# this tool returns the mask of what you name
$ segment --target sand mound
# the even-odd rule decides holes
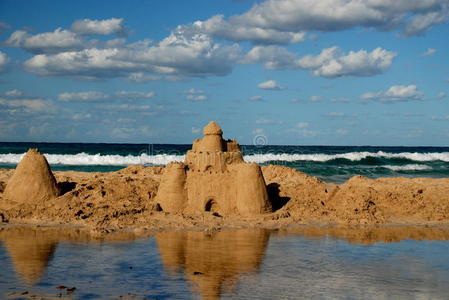
[[[20,203],[37,203],[58,197],[59,192],[55,178],[52,173],[46,158],[36,149],[29,149],[28,151],[18,165],[13,175],[7,183],[4,193],[4,197],[9,200]]]

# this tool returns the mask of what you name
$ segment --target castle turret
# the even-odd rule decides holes
[[[272,208],[269,200],[265,181],[259,165],[255,163],[245,163],[237,165],[237,174],[235,181],[237,197],[236,202],[237,209],[240,214],[244,216],[248,216],[271,212]]]
[[[213,121],[208,124],[208,125],[204,127],[203,131],[204,137],[201,141],[201,142],[197,151],[225,151],[225,143],[222,137],[223,132],[219,125],[215,122]]]
[[[157,203],[161,206],[162,210],[167,212],[174,213],[182,212],[185,207],[187,198],[186,188],[185,190],[186,176],[185,165],[181,163],[174,162],[167,165],[164,170],[159,187],[158,192],[156,199]]]

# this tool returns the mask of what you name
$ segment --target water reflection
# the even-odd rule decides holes
[[[128,232],[124,232],[108,236],[98,235],[89,231],[80,229],[68,228],[35,227],[29,226],[19,227],[13,226],[11,227],[0,228],[0,241],[2,241],[9,255],[15,271],[19,278],[25,283],[31,285],[36,284],[41,278],[59,243],[63,242],[82,243],[103,241],[107,240],[110,241],[125,242],[130,241],[136,238],[135,234]]]
[[[186,231],[171,231],[154,233],[154,238],[131,242],[140,236],[133,233],[123,233],[105,236],[97,236],[85,230],[23,227],[0,228],[0,240],[4,247],[0,249],[0,256],[8,257],[20,282],[33,287],[43,282],[48,289],[42,288],[44,293],[54,293],[54,287],[66,282],[78,286],[77,293],[88,295],[94,292],[101,298],[117,297],[124,291],[134,291],[143,297],[190,297],[185,281],[191,286],[193,293],[207,299],[213,299],[225,295],[241,297],[261,297],[270,293],[274,296],[281,295],[324,296],[315,291],[327,291],[327,296],[351,297],[352,291],[370,287],[374,296],[380,287],[383,292],[395,288],[398,294],[385,294],[389,296],[413,295],[413,289],[418,289],[445,292],[446,279],[449,274],[449,265],[440,254],[448,245],[431,246],[427,243],[401,244],[396,247],[390,244],[407,240],[421,241],[426,240],[449,241],[449,229],[423,226],[370,227],[303,227],[291,229],[273,230],[256,229],[250,230],[226,230],[210,233]],[[3,276],[0,280],[0,295],[16,281]],[[104,247],[94,247],[91,243],[98,245],[98,241],[106,242]],[[83,264],[83,255],[89,255],[89,264]],[[0,269],[7,269],[5,260],[0,260]],[[93,274],[95,286],[86,278]],[[117,242],[122,242],[120,247],[115,246]],[[345,240],[344,244],[335,240]],[[55,251],[61,247],[65,251]],[[51,268],[47,275],[46,268]]]
[[[223,289],[229,292],[233,290],[241,274],[256,272],[260,265],[266,248],[268,243],[270,232],[267,230],[260,229],[258,230],[239,230],[216,232],[209,234],[201,232],[162,232],[156,234],[157,243],[164,266],[168,271],[178,271],[183,270],[188,281],[192,283],[195,291],[200,293],[203,298],[208,299],[218,298],[221,294]]]

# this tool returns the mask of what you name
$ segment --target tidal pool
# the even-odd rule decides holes
[[[214,299],[220,298],[289,299],[311,298],[346,299],[374,299],[447,298],[449,294],[449,229],[438,227],[305,227],[281,230],[226,230],[213,232],[171,231],[147,233],[139,237],[132,233],[122,233],[99,237],[93,236],[84,230],[41,227],[8,227],[0,228],[0,299],[189,299],[193,298]]]

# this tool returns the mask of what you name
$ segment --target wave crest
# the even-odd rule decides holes
[[[287,162],[304,161],[325,162],[337,159],[344,159],[352,161],[359,161],[370,157],[391,159],[393,158],[406,159],[421,162],[438,161],[449,162],[449,152],[429,153],[413,153],[409,152],[397,153],[390,153],[380,151],[376,152],[352,152],[337,154],[269,154],[271,153],[244,155],[245,161],[249,162],[264,163],[272,161],[283,161]],[[96,154],[78,153],[76,154],[44,154],[50,164],[57,165],[99,165],[122,166],[139,164],[164,165],[176,161],[184,161],[185,155],[158,154],[154,155],[142,154],[137,156],[133,155],[121,156],[123,155],[106,155]],[[17,164],[22,158],[24,154],[13,154],[0,154],[0,163],[9,164]]]

